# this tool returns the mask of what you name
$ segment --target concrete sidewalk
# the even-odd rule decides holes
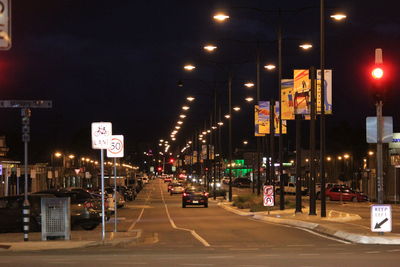
[[[363,244],[381,244],[400,245],[400,234],[392,233],[385,233],[384,235],[380,235],[377,233],[371,232],[370,228],[354,223],[355,221],[362,220],[367,220],[356,214],[347,213],[342,211],[327,210],[327,218],[322,218],[319,216],[313,216],[306,213],[295,214],[295,209],[280,210],[276,210],[268,212],[250,212],[249,210],[234,208],[230,202],[220,201],[218,205],[227,210],[242,216],[250,216],[255,219],[272,223],[283,224],[310,230],[319,233],[337,238],[354,243]],[[319,210],[317,210],[317,214],[319,214]]]

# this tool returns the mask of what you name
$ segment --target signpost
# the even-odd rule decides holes
[[[391,205],[372,205],[371,208],[371,231],[374,232],[378,232],[382,234],[385,232],[391,232],[392,230],[392,216]]]
[[[263,190],[263,200],[264,206],[270,207],[274,206],[274,189],[272,185],[264,185]]]
[[[94,122],[91,124],[92,146],[93,149],[100,149],[101,153],[101,186],[102,208],[102,239],[104,242],[105,236],[105,203],[104,180],[104,149],[108,149],[111,144],[112,126],[111,122]]]
[[[114,210],[114,217],[115,221],[114,226],[114,232],[117,232],[117,177],[116,158],[120,158],[124,156],[124,136],[122,135],[115,135],[111,136],[111,144],[109,148],[107,150],[107,157],[112,158],[114,158]]]
[[[24,184],[24,192],[23,215],[23,221],[24,241],[29,241],[29,231],[30,209],[30,204],[28,200],[28,143],[30,140],[30,120],[31,112],[30,108],[52,108],[52,101],[44,100],[0,100],[0,108],[21,108],[22,124],[22,140],[24,143],[24,177],[25,175]],[[19,192],[19,186],[17,183],[17,191]],[[17,182],[20,180],[17,178]],[[19,177],[19,175],[16,176]]]

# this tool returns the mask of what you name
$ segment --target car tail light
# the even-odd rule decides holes
[[[209,193],[208,192],[204,192],[203,195],[207,197],[209,196]]]
[[[183,195],[184,197],[188,195],[188,194],[184,192]]]
[[[93,208],[94,206],[92,202],[85,202],[84,205],[85,208]]]

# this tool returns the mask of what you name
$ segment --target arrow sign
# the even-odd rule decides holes
[[[387,205],[379,204],[377,205],[371,205],[371,231],[374,232],[391,232],[392,230],[392,216],[391,205]]]
[[[380,229],[383,224],[388,221],[388,218],[385,218],[384,220],[379,223],[377,223],[376,222],[375,229]]]

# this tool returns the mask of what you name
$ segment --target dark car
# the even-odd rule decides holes
[[[192,186],[187,188],[186,188],[182,195],[182,208],[186,208],[187,205],[203,205],[206,209],[208,206],[208,195],[209,195],[204,188],[196,186]]]
[[[232,186],[237,187],[250,187],[251,183],[251,180],[248,178],[242,177],[238,177],[240,178],[237,178],[233,181]]]
[[[23,222],[22,211],[24,199],[23,194],[18,196],[14,196],[0,197],[0,232],[23,232]],[[55,197],[50,194],[36,194],[34,195],[29,195],[28,198],[30,205],[30,231],[34,232],[41,231],[41,198],[46,197]]]
[[[75,191],[70,191],[61,189],[59,190],[49,190],[37,192],[31,195],[41,194],[45,194],[50,195],[53,197],[69,197],[70,199],[71,227],[75,227],[79,226],[86,230],[91,230],[96,228],[101,222],[101,207],[102,206],[98,207],[98,200],[89,195],[89,198],[83,197],[83,195]]]
[[[126,187],[128,186],[117,186],[117,191],[121,193],[127,201],[131,201],[135,199],[137,195],[136,190],[131,190],[133,189]]]

